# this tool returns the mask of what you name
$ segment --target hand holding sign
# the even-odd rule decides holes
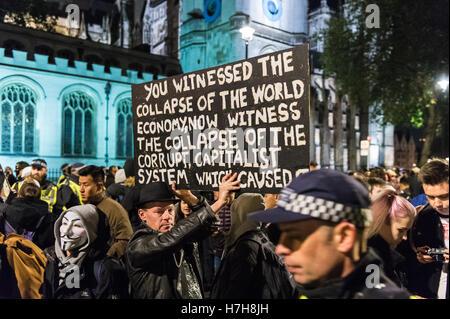
[[[231,172],[237,172],[241,190],[266,193],[277,193],[291,182],[292,178],[309,168],[309,126],[309,45],[303,45],[294,48],[220,66],[132,86],[136,174],[136,183],[140,185],[155,182],[174,182],[182,188],[194,190],[217,190],[224,176]]]
[[[221,209],[226,205],[229,204],[228,200],[230,197],[231,192],[235,191],[240,190],[240,180],[236,180],[238,174],[234,172],[233,176],[232,174],[226,174],[222,179],[222,181],[219,187],[219,192],[217,201],[212,205],[211,206],[212,210],[217,213]]]

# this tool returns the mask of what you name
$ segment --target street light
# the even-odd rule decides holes
[[[242,39],[245,41],[246,49],[245,57],[247,60],[248,56],[248,43],[253,39],[253,35],[255,31],[256,30],[247,25],[240,29]]]
[[[447,79],[443,79],[437,82],[438,86],[442,89],[443,93],[447,89],[449,84],[449,80]]]

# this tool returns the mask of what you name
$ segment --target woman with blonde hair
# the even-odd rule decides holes
[[[373,220],[368,232],[369,239],[368,243],[381,258],[383,262],[382,266],[386,275],[400,287],[403,287],[407,285],[405,258],[399,253],[395,249],[402,241],[407,239],[407,233],[412,226],[416,215],[416,210],[412,204],[408,202],[405,198],[397,194],[394,188],[390,187],[385,187],[372,199],[371,212],[372,210]]]

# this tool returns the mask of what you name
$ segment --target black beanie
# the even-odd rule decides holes
[[[128,158],[130,159],[127,159],[124,165],[124,169],[126,177],[134,176],[135,174],[134,159],[132,158]]]

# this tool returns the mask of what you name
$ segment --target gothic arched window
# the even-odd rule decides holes
[[[35,132],[36,112],[35,112],[37,96],[35,92],[25,85],[17,83],[18,84],[12,84],[0,89],[1,136],[1,153],[9,153],[30,154],[35,152]]]
[[[129,158],[134,156],[133,151],[133,125],[131,103],[131,98],[124,98],[118,102],[117,107],[117,142],[116,158]]]
[[[80,91],[75,91],[64,95],[63,100],[63,139],[62,152],[64,156],[94,156],[96,148],[95,145],[95,104],[93,99],[88,95]]]

